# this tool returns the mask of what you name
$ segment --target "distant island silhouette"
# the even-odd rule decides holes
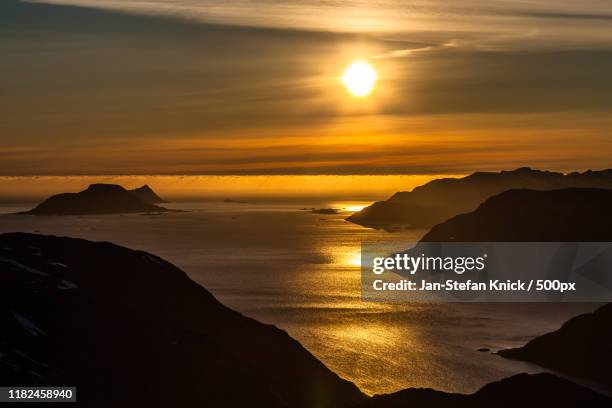
[[[50,197],[31,210],[20,214],[39,215],[80,215],[103,214],[134,213],[140,213],[153,212],[158,213],[170,211],[168,209],[152,203],[163,201],[150,187],[146,186],[133,190],[127,190],[120,185],[110,184],[92,184],[87,189],[77,193],[62,193]]]
[[[147,184],[143,186],[135,189],[127,190],[131,193],[139,198],[144,202],[150,204],[162,204],[167,202],[157,195]]]
[[[249,202],[245,201],[228,198],[227,198],[223,200],[224,203],[241,204],[250,204]]]
[[[316,214],[325,214],[329,215],[338,214],[339,212],[339,210],[332,208],[314,208],[310,210],[311,213]]]
[[[612,170],[577,172],[566,174],[555,172],[535,170],[524,167],[512,171],[490,172],[477,172],[463,178],[445,178],[434,180],[409,192],[398,192],[386,201],[377,202],[348,217],[347,220],[364,226],[393,230],[393,224],[403,224],[415,228],[428,228],[458,214],[472,211],[486,199],[496,194],[512,189],[550,190],[576,187],[612,189]]]
[[[529,406],[536,400],[555,407],[608,407],[612,402],[610,398],[549,374],[519,375],[487,385],[473,395],[452,394],[432,390],[410,389],[387,395],[368,398],[355,385],[337,376],[285,332],[271,325],[265,325],[223,306],[211,293],[188,278],[184,272],[155,255],[118,246],[111,243],[23,233],[0,234],[1,297],[0,318],[4,327],[0,337],[0,381],[3,385],[38,386],[75,384],[80,403],[95,407],[120,406],[164,406],[337,408],[351,407],[382,408],[414,406],[449,407]]]
[[[531,362],[552,369],[572,375],[592,380],[612,387],[612,304],[607,304],[594,312],[577,316],[566,322],[559,330],[534,338],[522,347],[511,349],[501,350],[497,353],[503,357]]]

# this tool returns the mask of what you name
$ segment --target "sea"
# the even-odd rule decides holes
[[[10,214],[31,208],[32,203],[13,203],[0,206],[0,233],[22,231],[107,241],[156,254],[183,269],[193,280],[206,288],[226,305],[260,321],[274,325],[288,332],[328,367],[342,377],[353,382],[368,394],[389,393],[409,387],[425,387],[451,392],[472,393],[487,383],[518,373],[546,371],[534,365],[505,359],[493,353],[499,349],[520,346],[535,336],[558,329],[569,317],[596,309],[594,304],[408,304],[391,304],[362,301],[360,294],[360,248],[363,241],[394,242],[415,242],[425,231],[408,229],[392,232],[370,229],[348,222],[344,218],[369,202],[317,202],[318,207],[338,209],[338,214],[317,214],[310,212],[313,202],[225,202],[221,199],[166,204],[170,208],[185,210],[175,213],[86,216],[39,217]]]

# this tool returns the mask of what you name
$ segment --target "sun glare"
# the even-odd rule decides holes
[[[357,267],[361,266],[361,253],[359,252],[352,252],[348,254],[347,255],[345,259],[345,264],[349,266],[357,266]]]
[[[342,81],[346,88],[353,96],[362,97],[366,96],[371,93],[377,80],[377,75],[371,65],[363,61],[355,61],[346,69],[342,77]]]

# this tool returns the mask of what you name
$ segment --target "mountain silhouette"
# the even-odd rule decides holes
[[[262,324],[222,305],[205,289],[189,279],[183,271],[156,256],[107,243],[22,233],[0,234],[0,320],[3,329],[0,335],[0,381],[3,386],[73,385],[77,387],[77,399],[87,407],[129,406],[276,407],[351,407],[366,398],[355,385],[338,377],[285,332],[271,325]]]
[[[456,216],[433,227],[421,240],[426,242],[609,242],[612,237],[612,189],[571,188],[551,191],[511,190],[489,198],[474,211]],[[609,351],[612,340],[612,305],[606,305],[593,313],[578,316],[569,320],[558,331],[535,338],[523,347],[499,351],[504,357],[531,362],[552,369],[612,386],[612,356]],[[601,272],[601,265],[595,265]]]
[[[414,228],[428,228],[455,215],[473,210],[482,202],[489,197],[511,189],[551,190],[575,187],[612,189],[612,170],[577,172],[566,174],[555,172],[535,170],[524,167],[512,171],[490,172],[477,172],[463,178],[447,178],[434,180],[409,192],[398,192],[386,201],[377,202],[350,216],[346,220],[369,227],[391,229],[396,224],[404,224]]]
[[[142,201],[149,204],[155,204],[168,203],[157,195],[147,184],[141,187],[134,189],[128,191],[134,195],[135,195]]]
[[[397,408],[420,407],[445,408],[480,408],[501,407],[505,408],[530,407],[540,407],[573,408],[582,406],[594,408],[611,406],[612,399],[573,383],[550,374],[543,373],[534,375],[520,374],[486,385],[475,393],[467,395],[447,393],[430,389],[409,389],[390,394],[377,396],[357,406],[361,408]]]
[[[86,190],[76,193],[65,193],[52,196],[33,209],[21,214],[42,215],[76,215],[99,214],[135,213],[150,212],[164,212],[169,210],[165,208],[152,204],[139,198],[145,190],[137,189],[141,192],[135,194],[118,185],[110,184],[92,184]]]
[[[550,191],[518,190],[507,191],[490,198],[480,205],[474,212],[458,215],[433,227],[421,240],[428,242],[578,242],[608,242],[612,237],[612,190],[583,188],[572,188]]]
[[[501,350],[497,353],[504,357],[531,362],[552,369],[572,375],[596,381],[612,387],[612,354],[610,350],[612,343],[612,304],[607,304],[594,312],[580,315],[569,320],[558,330],[535,338],[522,347],[511,349]]]

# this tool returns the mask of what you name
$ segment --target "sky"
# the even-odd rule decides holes
[[[612,4],[608,1],[477,1],[406,0],[354,1],[64,0],[41,2],[0,1],[0,176],[146,174],[172,175],[221,174],[254,175],[283,174],[462,174],[477,170],[495,170],[526,166],[566,171],[612,167],[612,77]],[[367,61],[379,77],[371,94],[357,99],[341,83],[342,72],[355,60]]]

